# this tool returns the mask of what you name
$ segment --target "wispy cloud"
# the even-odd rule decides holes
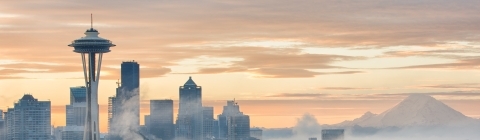
[[[323,87],[318,89],[325,90],[366,90],[371,88],[362,88],[348,87]]]
[[[94,5],[79,4],[75,2],[53,0],[45,2],[15,2],[1,1],[3,17],[16,17],[13,15],[31,15],[20,18],[0,18],[2,28],[0,48],[9,52],[1,53],[2,59],[9,58],[26,61],[41,61],[62,63],[78,62],[79,58],[73,54],[65,53],[72,50],[65,46],[72,40],[81,37],[84,29],[88,28],[89,18],[88,13],[95,13],[95,26],[99,28],[101,35],[114,41],[118,46],[106,57],[105,65],[117,65],[125,58],[140,60],[145,67],[161,67],[178,66],[177,62],[202,56],[238,58],[242,61],[231,61],[231,65],[223,67],[199,66],[197,73],[207,73],[250,72],[269,78],[302,77],[312,77],[324,74],[344,74],[356,72],[326,73],[318,73],[310,69],[324,69],[335,68],[331,63],[365,58],[357,58],[346,55],[333,55],[299,54],[303,47],[338,47],[354,49],[359,48],[368,48],[372,49],[396,46],[407,46],[440,47],[453,41],[464,42],[478,42],[478,14],[480,8],[473,5],[480,5],[477,1],[467,0],[453,3],[445,1],[441,2],[430,0],[419,3],[413,0],[389,2],[379,2],[375,0],[343,2],[337,1],[290,1],[286,0],[276,1],[269,0],[260,2],[247,0],[242,2],[207,0],[197,1],[169,1],[117,2],[114,6],[107,2],[98,2]],[[477,66],[463,60],[458,63],[414,66],[404,68],[431,68],[460,67],[467,68]],[[400,57],[425,55],[432,52],[399,51],[395,52],[387,52],[386,55]],[[281,46],[295,49],[264,49],[273,46]],[[295,40],[295,44],[281,43],[282,40]],[[281,45],[271,45],[276,39]],[[245,42],[242,44],[233,44],[228,42]],[[159,73],[167,74],[166,69]],[[217,42],[227,42],[226,45]],[[438,51],[435,53],[449,53]],[[171,73],[178,73],[174,69]],[[121,29],[109,27],[122,27]],[[461,53],[457,50],[452,52]]]

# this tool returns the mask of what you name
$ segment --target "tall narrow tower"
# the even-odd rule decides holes
[[[84,140],[99,140],[99,117],[98,94],[98,88],[100,72],[103,53],[107,53],[110,52],[110,47],[116,46],[109,40],[98,37],[99,32],[92,27],[84,33],[86,36],[79,39],[75,40],[67,46],[74,47],[74,52],[82,54],[81,55],[82,60],[86,89],[87,110],[84,131]]]
[[[203,122],[202,93],[202,87],[195,84],[191,77],[190,77],[184,85],[179,87],[179,106],[176,124],[176,138],[182,140],[203,140]]]

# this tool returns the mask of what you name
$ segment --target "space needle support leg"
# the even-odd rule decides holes
[[[88,79],[90,78],[87,75],[87,69],[86,58],[85,53],[81,53],[82,62],[83,66],[84,76],[85,81],[85,85],[87,89],[85,94],[89,94],[90,91],[89,90],[90,88]],[[88,125],[89,127],[89,118],[88,113],[86,113],[85,120],[85,124],[84,126],[86,129]],[[82,139],[86,140],[89,140],[88,135],[89,129],[86,130],[88,131],[84,131],[84,138]],[[88,107],[87,111],[90,109]],[[89,100],[91,99],[86,99]]]
[[[102,61],[103,53],[99,53],[98,63],[97,72],[96,80],[94,80],[98,82],[99,80],[101,67]]]
[[[87,73],[86,69],[87,71],[86,66],[85,57],[85,53],[81,53],[81,55],[83,67],[84,74],[85,84],[87,87],[88,81]]]

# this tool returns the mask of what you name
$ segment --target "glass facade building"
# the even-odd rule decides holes
[[[9,108],[5,114],[7,127],[5,127],[7,135],[6,134],[6,139],[11,140],[45,140],[50,139],[51,135],[51,105],[50,101],[39,101],[29,94],[25,94],[18,102],[14,104],[14,108]]]
[[[203,140],[203,121],[202,94],[202,90],[201,86],[197,86],[190,76],[190,78],[184,85],[179,87],[179,97],[180,95],[179,108],[176,124],[176,138],[180,140]]]
[[[173,100],[169,100],[168,99],[164,100],[150,100],[150,114],[148,118],[148,123],[146,119],[146,124],[147,128],[151,134],[158,138],[160,138],[163,140],[173,140],[175,137],[175,128],[173,123],[174,119],[173,114]]]

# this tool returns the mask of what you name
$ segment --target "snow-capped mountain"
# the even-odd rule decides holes
[[[474,119],[470,118],[455,110],[441,102],[430,96],[422,94],[412,94],[394,107],[380,114],[375,114],[368,112],[359,118],[355,119],[351,121],[346,121],[336,125],[341,127],[357,125],[364,127],[388,127],[393,126],[397,127],[420,126],[428,126],[443,125],[447,125],[459,122],[464,122],[473,121]]]

